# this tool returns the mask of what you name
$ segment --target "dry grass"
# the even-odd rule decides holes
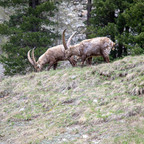
[[[80,68],[81,67],[76,68],[60,69],[55,71],[51,70],[50,72],[44,71],[40,73],[31,73],[24,76],[17,76],[6,78],[0,83],[0,116],[1,120],[0,127],[0,143],[27,144],[33,144],[37,143],[46,144],[55,144],[60,143],[67,144],[94,143],[92,144],[101,143],[107,143],[111,144],[120,143],[143,143],[144,139],[143,137],[144,131],[144,101],[143,103],[144,95],[144,56],[137,56],[133,57],[127,57],[109,64],[102,64],[95,66]]]

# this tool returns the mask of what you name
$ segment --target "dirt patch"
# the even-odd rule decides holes
[[[3,90],[5,91],[0,91],[0,99],[3,98],[8,97],[10,95],[11,91],[9,90]]]

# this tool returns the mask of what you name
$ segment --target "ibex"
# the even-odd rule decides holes
[[[71,46],[67,45],[65,41],[65,34],[66,28],[63,32],[63,44],[66,51],[65,50],[65,54],[66,58],[68,58],[74,55],[76,55],[80,57],[82,61],[82,66],[84,65],[84,61],[87,59],[91,58],[93,56],[102,56],[107,63],[111,62],[109,60],[109,55],[112,48],[114,48],[115,44],[115,43],[108,38],[106,37],[100,37],[84,40],[82,41],[78,44]]]
[[[58,61],[69,60],[69,61],[73,67],[74,66],[76,65],[76,60],[75,62],[74,57],[72,57],[66,58],[65,55],[65,50],[63,46],[64,45],[57,45],[57,46],[50,48],[42,55],[39,58],[37,62],[36,62],[34,54],[34,49],[32,49],[32,58],[31,59],[30,52],[31,50],[29,50],[27,54],[29,62],[31,63],[37,72],[41,71],[44,65],[48,63],[49,65],[48,70],[50,70],[50,69],[53,65],[53,69],[55,70],[57,66]],[[69,39],[67,43],[67,45],[70,45],[70,42],[72,38],[75,34],[74,32]]]

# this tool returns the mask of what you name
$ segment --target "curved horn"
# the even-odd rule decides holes
[[[66,51],[68,49],[67,45],[65,41],[65,34],[66,28],[63,32],[63,44]]]
[[[34,63],[34,65],[36,65],[36,61],[34,55],[34,49],[36,48],[33,48],[32,51],[32,59]]]
[[[30,51],[32,50],[29,50],[27,54],[28,59],[31,64],[34,65],[34,63],[30,56]]]
[[[73,37],[77,32],[75,31],[70,37],[67,42],[67,47],[69,47],[71,43],[71,41]]]

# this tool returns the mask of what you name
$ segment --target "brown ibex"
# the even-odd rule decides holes
[[[82,61],[82,66],[84,65],[84,61],[87,59],[92,57],[93,56],[102,56],[107,63],[109,63],[109,55],[112,48],[114,48],[115,44],[115,43],[108,38],[106,37],[100,37],[84,40],[82,41],[78,44],[72,46],[68,46],[65,41],[65,34],[66,28],[63,32],[63,44],[66,51],[65,50],[65,54],[66,58],[68,58],[74,55],[76,55],[80,57]]]
[[[63,46],[64,45],[57,45],[57,46],[50,48],[42,55],[39,58],[37,62],[36,62],[34,54],[34,49],[32,49],[32,58],[31,59],[30,52],[31,50],[29,50],[27,54],[29,62],[31,63],[37,72],[41,71],[43,67],[45,64],[49,64],[48,70],[50,70],[50,69],[53,65],[53,69],[55,70],[57,66],[58,61],[69,60],[69,61],[73,67],[74,66],[76,65],[76,60],[75,62],[74,57],[72,57],[66,58],[65,55],[65,50]],[[67,43],[67,45],[70,45],[70,42],[72,38],[75,34],[74,32],[69,39]]]

